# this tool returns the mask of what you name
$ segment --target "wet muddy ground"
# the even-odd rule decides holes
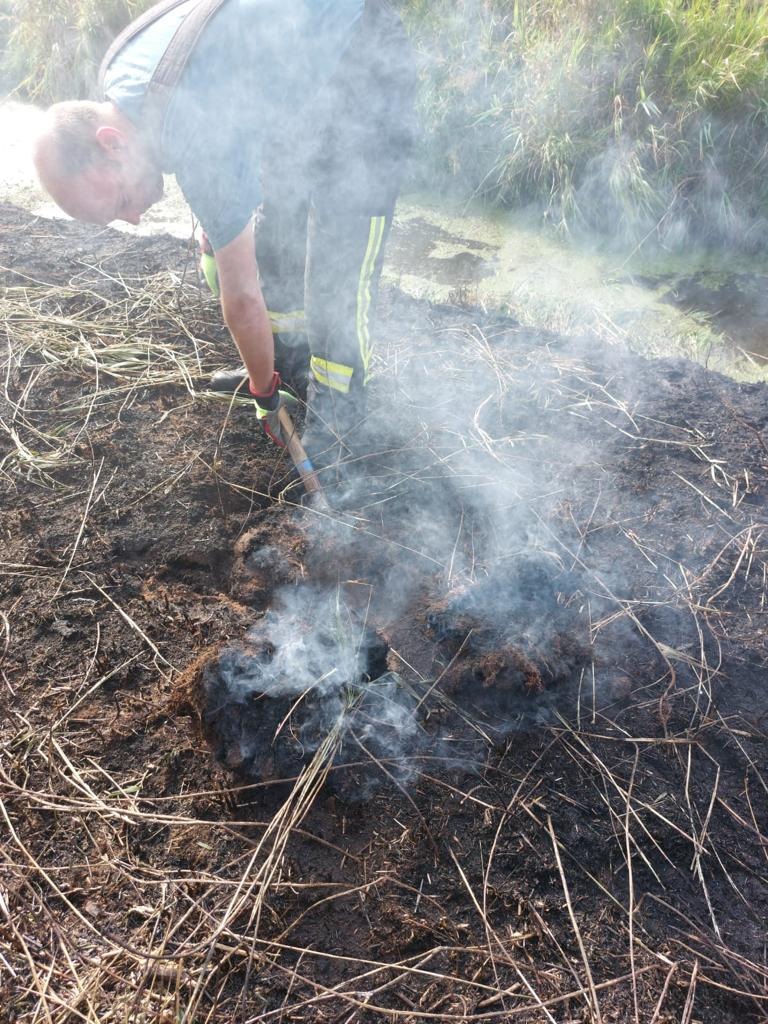
[[[734,382],[684,360],[646,360],[588,337],[549,335],[467,307],[431,305],[390,289],[382,296],[379,353],[368,421],[348,448],[347,471],[331,492],[337,511],[328,516],[304,507],[285,458],[260,435],[249,403],[233,407],[204,394],[205,375],[233,358],[215,306],[195,286],[191,254],[173,237],[141,238],[40,219],[8,205],[0,207],[0,255],[8,347],[3,366],[0,604],[0,831],[0,967],[7,1020],[258,1021],[761,1021],[768,1015],[764,924],[768,910],[766,720],[768,389]]]
[[[632,252],[612,249],[608,238],[561,238],[543,228],[534,211],[488,211],[471,204],[451,206],[438,198],[417,195],[400,201],[386,268],[387,278],[411,294],[437,301],[465,301],[490,309],[509,310],[525,323],[566,333],[591,333],[609,343],[619,343],[645,356],[686,357],[742,380],[765,380],[768,376],[768,336],[766,332],[765,261],[693,248],[673,254],[655,249],[651,241]]]
[[[768,272],[745,272],[718,273],[701,271],[695,273],[681,274],[674,278],[640,278],[659,290],[662,300],[684,311],[694,311],[705,317],[730,343],[758,356],[768,358]]]

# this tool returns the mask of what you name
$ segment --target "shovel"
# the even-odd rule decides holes
[[[322,489],[315,470],[302,444],[290,414],[282,404],[278,412],[278,417],[288,452],[300,477],[308,496],[310,505],[318,511],[330,512],[331,508]]]

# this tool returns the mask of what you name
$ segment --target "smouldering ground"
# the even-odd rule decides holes
[[[0,607],[0,961],[5,1021],[170,1022],[566,1021],[625,1022],[761,1021],[768,1017],[765,939],[768,814],[765,735],[768,413],[765,385],[740,385],[684,361],[645,361],[594,341],[542,334],[465,309],[429,306],[391,291],[384,297],[373,431],[378,445],[340,517],[298,509],[285,460],[258,435],[249,404],[233,407],[200,393],[206,372],[232,358],[214,306],[197,290],[184,244],[44,221],[6,205],[0,209],[0,259],[8,348],[3,358]],[[303,751],[294,780],[269,775],[281,737],[300,735],[292,714],[274,728],[278,738],[254,766],[216,763],[199,688],[201,666],[260,629],[285,645],[286,608],[297,609],[310,640],[329,625],[329,602],[356,642],[372,627],[413,711],[411,741],[360,759],[340,786],[334,754],[364,729],[339,715]],[[542,683],[509,693],[521,663]],[[358,680],[342,694],[353,703],[368,685]]]

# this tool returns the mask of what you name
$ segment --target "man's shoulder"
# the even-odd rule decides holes
[[[159,62],[174,35],[196,0],[183,0],[179,4],[165,11],[127,39],[114,55],[104,70],[102,88],[104,98],[112,101],[128,116],[135,120],[138,115],[150,81]]]

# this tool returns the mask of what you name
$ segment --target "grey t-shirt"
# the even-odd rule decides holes
[[[158,150],[164,171],[173,173],[215,249],[223,247],[242,231],[261,200],[260,169],[262,154],[272,145],[289,152],[292,144],[303,145],[313,126],[312,107],[320,109],[322,93],[331,78],[361,16],[364,0],[226,0],[205,28],[167,108]],[[104,78],[104,96],[141,127],[144,95],[158,61],[194,0],[187,0],[142,31],[113,58]]]

